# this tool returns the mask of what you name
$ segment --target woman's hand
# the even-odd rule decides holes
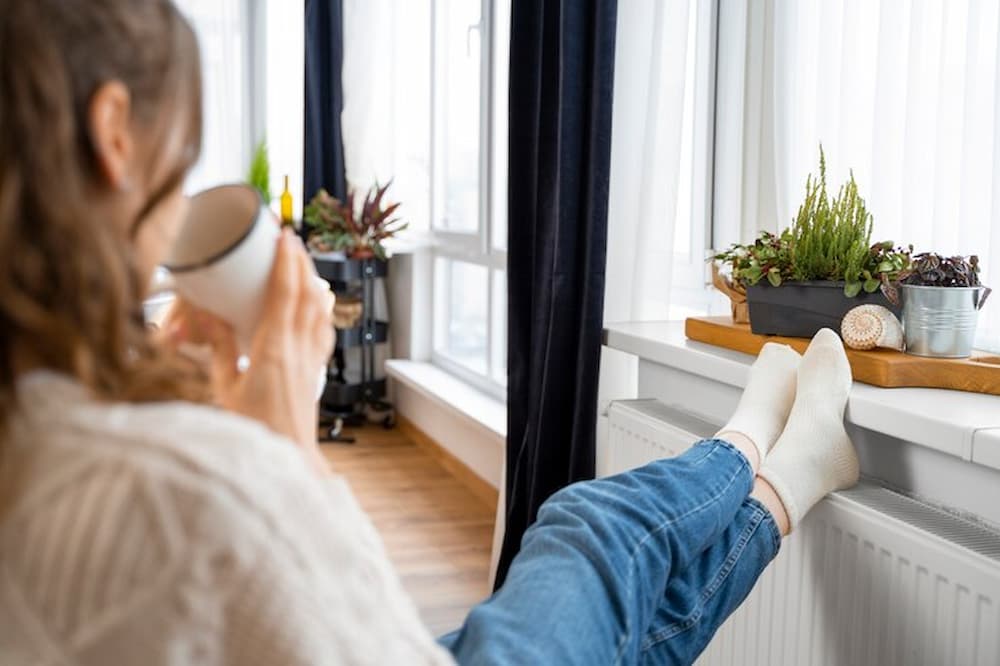
[[[297,443],[309,462],[322,472],[328,472],[328,467],[319,449],[316,436],[317,417],[316,392],[319,373],[327,364],[334,342],[332,319],[333,295],[316,277],[308,254],[297,237],[285,230],[280,237],[260,320],[249,350],[249,367],[241,373],[237,368],[239,352],[232,329],[216,317],[181,302],[168,317],[164,327],[164,334],[173,344],[208,343],[213,349],[211,364],[214,395],[220,406],[262,422],[278,433]]]

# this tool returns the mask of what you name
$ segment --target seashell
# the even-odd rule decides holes
[[[877,347],[888,348],[902,351],[904,347],[904,341],[902,325],[895,315],[889,310],[882,306],[869,304],[855,307],[844,316],[841,326],[841,336],[848,347],[859,350],[869,350]]]

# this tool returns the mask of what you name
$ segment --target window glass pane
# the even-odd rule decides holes
[[[188,176],[185,186],[186,192],[195,192],[223,182],[242,180],[249,155],[249,120],[247,110],[249,100],[246,89],[245,18],[241,0],[218,0],[214,2],[201,2],[197,0],[179,0],[178,7],[192,23],[199,41],[202,65],[203,113],[203,144],[199,161]]]
[[[484,376],[487,372],[488,318],[488,271],[486,267],[459,261],[439,258],[437,262],[437,274],[439,285],[436,293],[444,298],[444,302],[438,310],[440,329],[436,339],[438,350],[453,360]]]
[[[506,367],[507,353],[507,293],[506,270],[494,271],[491,328],[492,332],[491,339],[491,371],[493,380],[503,385],[507,384],[507,371]]]
[[[825,152],[829,193],[833,197],[842,183],[852,174],[874,220],[874,241],[888,240],[943,254],[979,255],[987,285],[1000,276],[1000,209],[996,186],[1000,173],[1000,124],[1000,32],[1000,6],[996,2],[876,3],[775,3],[774,36],[775,67],[773,81],[762,95],[773,102],[774,117],[761,124],[773,130],[773,183],[761,179],[759,200],[774,211],[759,223],[761,227],[775,219],[779,228],[789,224],[801,204],[807,173],[816,174],[820,143]],[[980,344],[999,348],[1000,310],[995,304],[980,313]]]
[[[474,232],[479,229],[480,181],[480,118],[481,14],[480,0],[437,0],[437,73],[436,128],[438,149],[436,154],[439,200],[436,207],[436,227],[448,230]]]
[[[439,257],[434,260],[433,291],[433,297],[434,313],[432,329],[433,337],[433,350],[438,351],[443,350],[447,345],[447,323],[449,316],[449,291],[451,268],[452,261]]]
[[[690,255],[692,248],[692,230],[703,231],[700,235],[704,237],[704,220],[694,218],[692,206],[694,159],[694,116],[696,73],[697,23],[698,13],[692,2],[688,16],[688,37],[687,41],[683,109],[682,118],[680,167],[678,177],[676,220],[674,239],[674,253],[684,256]],[[701,261],[700,255],[693,259]]]

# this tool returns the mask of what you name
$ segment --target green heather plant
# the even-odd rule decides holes
[[[247,183],[255,187],[261,194],[265,203],[269,205],[272,199],[270,191],[270,169],[269,158],[266,140],[262,140],[256,147],[249,168],[247,178]]]
[[[826,172],[825,155],[820,148],[820,177],[814,180],[811,174],[807,177],[806,194],[792,227],[793,247],[793,276],[797,281],[844,279],[850,280],[856,276],[847,276],[847,267],[860,268],[866,251],[870,246],[872,218],[866,209],[864,201],[857,193],[857,187],[852,174],[835,199],[831,202],[826,191]]]
[[[872,293],[881,288],[891,300],[892,283],[909,267],[911,249],[895,248],[891,240],[872,244],[872,216],[859,192],[853,173],[834,198],[830,199],[827,192],[825,155],[820,145],[819,177],[807,176],[805,197],[792,226],[777,235],[764,231],[753,245],[735,245],[713,258],[731,266],[733,279],[752,286],[765,279],[775,288],[788,281],[844,281],[844,294],[852,298],[862,292]]]

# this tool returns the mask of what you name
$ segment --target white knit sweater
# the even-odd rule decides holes
[[[50,373],[34,373],[20,382],[21,411],[9,433],[20,489],[0,516],[0,665],[65,664],[451,664],[452,660],[427,632],[386,556],[381,541],[343,479],[319,480],[289,443],[252,421],[209,408],[180,403],[105,405],[90,400],[80,384]]]

